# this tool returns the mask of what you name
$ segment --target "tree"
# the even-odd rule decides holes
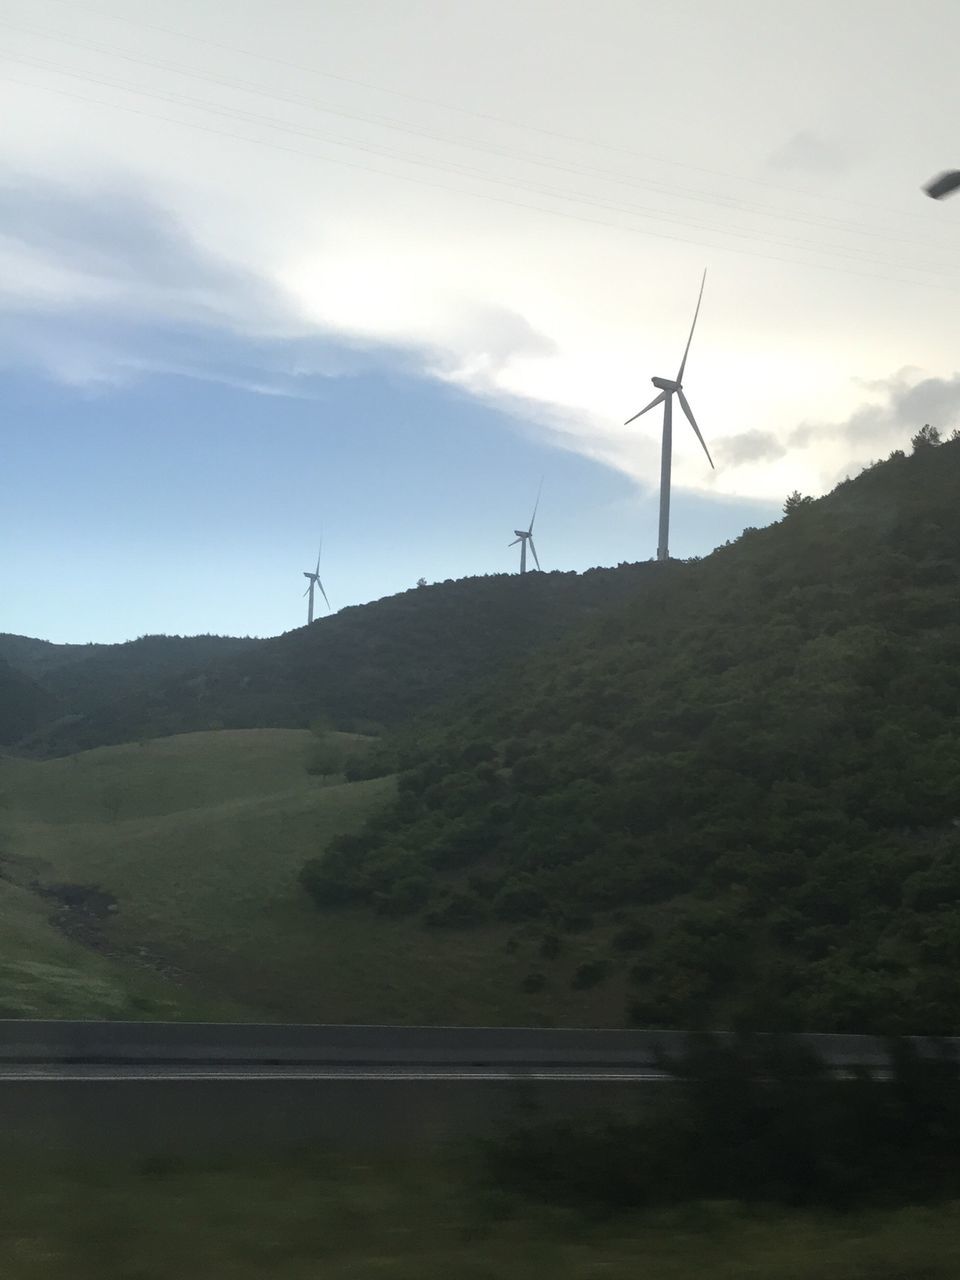
[[[941,436],[939,430],[929,424],[925,424],[911,439],[913,452],[917,453],[925,449],[935,447],[941,443]]]
[[[425,577],[420,577],[416,584],[418,588],[425,588],[427,585],[427,581]]]
[[[801,495],[800,492],[795,490],[787,498],[784,504],[783,509],[785,515],[789,516],[804,507],[811,505],[813,502],[813,497]]]

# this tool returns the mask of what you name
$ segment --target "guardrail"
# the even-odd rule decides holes
[[[239,1065],[420,1066],[544,1068],[656,1068],[667,1057],[677,1057],[691,1041],[686,1032],[617,1030],[286,1024],[245,1024],[0,1020],[0,1064],[33,1063],[163,1065],[214,1064]],[[858,1066],[881,1068],[890,1062],[886,1041],[872,1036],[809,1034],[796,1037],[827,1063],[840,1069]],[[960,1040],[936,1041],[917,1040],[922,1052],[934,1052],[935,1044],[960,1050]]]

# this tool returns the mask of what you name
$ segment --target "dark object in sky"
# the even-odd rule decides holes
[[[943,173],[924,186],[924,190],[932,198],[939,199],[954,192],[960,185],[960,169]]]

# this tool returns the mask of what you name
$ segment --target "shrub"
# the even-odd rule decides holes
[[[609,965],[604,959],[588,962],[582,963],[575,972],[571,985],[579,989],[589,989],[605,981],[609,973]]]
[[[425,914],[424,920],[427,925],[434,928],[467,928],[481,923],[486,916],[486,905],[472,893],[455,893],[446,901]]]
[[[652,936],[653,930],[648,923],[634,920],[627,923],[614,934],[611,940],[612,947],[618,951],[638,951],[648,944]]]

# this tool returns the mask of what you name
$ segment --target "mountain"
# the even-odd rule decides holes
[[[628,990],[623,1018],[643,1026],[742,1025],[820,1030],[960,1033],[960,440],[939,445],[921,432],[911,457],[898,452],[816,502],[793,500],[781,523],[750,531],[702,561],[654,566],[643,591],[468,697],[443,717],[427,717],[407,758],[397,801],[304,868],[303,882],[325,914],[345,909],[419,917],[426,930],[483,930],[492,921],[512,921],[518,980],[548,995],[558,983]],[[581,960],[572,974],[564,957],[573,949]]]
[[[160,683],[188,671],[195,671],[216,659],[254,648],[261,642],[253,639],[204,635],[191,637],[169,636],[147,636],[121,644],[59,645],[33,638],[0,633],[0,661],[36,686],[37,714],[30,720],[29,727],[3,739],[6,746],[16,745],[43,754],[49,750],[49,743],[84,736],[84,724],[102,705],[134,703]]]
[[[55,667],[43,679],[64,718],[49,724],[24,745],[33,755],[61,755],[97,746],[215,728],[305,727],[319,720],[341,730],[377,733],[498,673],[515,660],[556,641],[573,626],[636,595],[652,577],[654,565],[644,564],[574,573],[504,575],[445,582],[342,611],[310,625],[266,641],[241,641],[220,637],[147,637],[130,645],[105,647],[82,661]]]
[[[59,644],[40,639],[7,633],[0,633],[0,658],[32,678],[41,679],[51,671],[63,665],[81,661],[93,653],[113,646],[90,644]]]
[[[0,746],[9,746],[33,732],[52,712],[55,701],[38,683],[0,657]]]

